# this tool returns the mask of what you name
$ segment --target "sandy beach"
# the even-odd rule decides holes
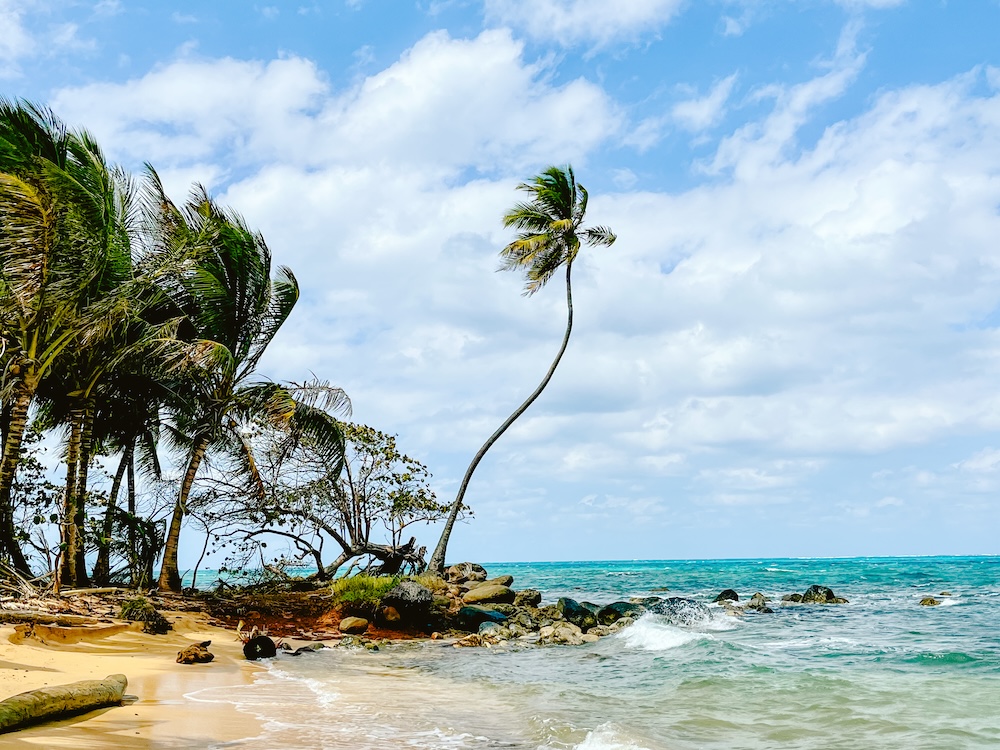
[[[213,702],[210,693],[220,688],[248,685],[259,667],[243,659],[242,647],[234,632],[211,625],[203,617],[189,613],[168,614],[174,629],[167,635],[148,635],[134,629],[72,642],[50,636],[22,639],[11,625],[0,626],[0,699],[33,689],[123,673],[129,678],[126,693],[137,698],[134,703],[97,710],[89,713],[0,735],[0,748],[155,748],[159,749],[223,747],[230,742],[259,735],[259,725],[252,715],[241,713],[231,703]],[[188,644],[211,640],[210,651],[216,655],[213,663],[185,665],[175,663],[176,653]],[[207,691],[199,701],[197,693]]]

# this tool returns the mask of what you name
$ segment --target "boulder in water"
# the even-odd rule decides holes
[[[591,610],[583,606],[578,602],[567,597],[563,597],[558,600],[556,604],[557,609],[563,618],[583,631],[598,624],[599,624],[596,616]]]
[[[600,609],[597,614],[597,618],[600,624],[608,626],[625,616],[638,617],[645,613],[646,608],[640,604],[619,601],[608,605]]]
[[[724,589],[713,601],[717,603],[724,601],[739,601],[738,593],[732,589]]]
[[[937,606],[942,603],[936,599],[932,597],[924,597],[920,602],[920,606]]]
[[[534,589],[526,589],[516,592],[514,605],[518,607],[536,607],[540,604],[542,596],[540,592]]]
[[[762,613],[773,613],[773,610],[767,606],[767,600],[762,593],[758,592],[751,597],[750,601],[746,604],[745,609],[756,611]]]
[[[461,607],[456,614],[453,622],[456,628],[470,632],[476,632],[484,622],[489,622],[502,623],[506,621],[507,617],[503,614],[492,609],[480,606],[470,605]]]
[[[694,600],[678,597],[671,597],[649,608],[649,612],[665,618],[670,624],[683,626],[687,626],[711,619],[711,612],[707,606]]]
[[[545,644],[579,645],[584,643],[582,629],[570,622],[563,621],[554,623],[553,625],[541,628],[539,632],[539,644]]]
[[[782,597],[782,601],[786,602],[801,603],[803,598],[801,594],[797,593],[792,593]]]
[[[803,593],[801,601],[804,603],[819,603],[823,604],[830,603],[834,603],[833,600],[837,598],[832,590],[827,587],[816,585],[812,585]]]

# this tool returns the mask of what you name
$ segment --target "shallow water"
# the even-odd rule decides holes
[[[776,613],[732,618],[713,605],[704,616],[679,622],[648,614],[626,630],[593,644],[575,647],[496,647],[489,649],[457,649],[433,643],[390,646],[377,653],[333,649],[296,659],[279,658],[252,685],[237,694],[199,693],[195,700],[227,700],[264,721],[265,734],[229,747],[252,748],[521,748],[595,750],[663,750],[789,748],[963,749],[1000,747],[1000,558],[971,558],[605,562],[487,565],[490,575],[513,574],[516,588],[537,587],[548,602],[565,595],[600,603],[652,594],[689,597],[707,603],[723,588],[735,588],[744,599],[759,590],[771,599],[821,583],[851,601],[845,605],[771,604]],[[920,607],[918,601],[929,594],[945,601],[941,607]]]

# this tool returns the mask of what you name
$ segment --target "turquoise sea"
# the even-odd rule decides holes
[[[277,658],[247,689],[193,693],[191,700],[230,702],[263,721],[264,734],[225,747],[296,750],[310,748],[507,748],[599,750],[723,750],[763,748],[945,750],[1000,748],[1000,557],[930,557],[920,558],[786,559],[487,564],[489,575],[513,574],[516,588],[538,588],[548,603],[562,596],[604,604],[638,595],[682,596],[708,603],[724,588],[735,588],[743,600],[759,590],[773,600],[774,613],[734,618],[712,604],[705,615],[678,621],[649,614],[619,633],[583,646],[515,646],[461,649],[430,642],[387,647],[376,653],[333,649],[299,658]],[[797,605],[778,602],[783,594],[804,591],[811,583],[827,586],[850,601],[842,605]],[[939,598],[941,606],[919,606],[924,596]]]

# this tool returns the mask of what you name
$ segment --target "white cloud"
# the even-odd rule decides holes
[[[966,459],[953,465],[953,467],[963,472],[980,473],[992,473],[1000,470],[1000,450],[989,448],[985,448]]]
[[[672,109],[671,113],[674,121],[687,130],[697,132],[716,125],[725,114],[725,107],[737,78],[737,74],[732,74],[716,83],[706,96],[677,103]]]
[[[488,19],[522,30],[534,37],[559,44],[593,43],[603,45],[615,40],[637,38],[664,25],[677,15],[683,5],[683,0],[631,0],[625,3],[616,3],[603,0],[486,0],[486,13]]]
[[[35,51],[36,43],[29,31],[25,28],[23,20],[24,11],[22,3],[11,0],[0,0],[0,27],[3,31],[0,35],[0,79],[20,75],[19,61]]]

